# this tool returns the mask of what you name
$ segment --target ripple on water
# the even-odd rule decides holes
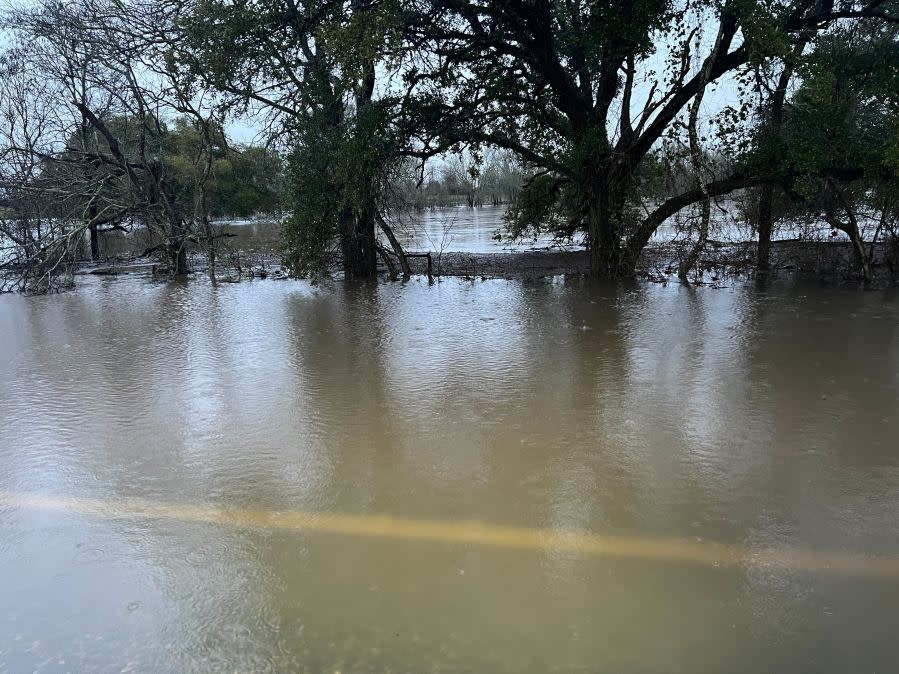
[[[575,553],[532,553],[435,542],[381,541],[128,517],[94,518],[0,507],[0,605],[15,605],[20,625],[0,631],[0,662],[15,649],[15,671],[64,653],[70,670],[134,667],[143,671],[222,670],[468,671],[609,669],[700,669],[699,652],[728,671],[736,652],[761,669],[785,670],[784,645],[840,665],[846,652],[868,658],[847,670],[894,664],[885,632],[899,621],[896,605],[877,585],[791,573],[764,563],[768,545],[894,553],[899,547],[899,472],[895,453],[899,312],[885,294],[822,295],[820,290],[726,290],[599,286],[577,279],[534,281],[312,287],[300,282],[236,284],[151,284],[125,279],[47,298],[0,298],[0,324],[13,338],[0,340],[0,489],[118,502],[125,498],[246,510],[297,510],[438,520],[475,520],[513,527],[564,527],[634,536],[729,542],[758,554],[736,570],[584,559]],[[646,639],[666,644],[664,662],[650,659]],[[8,633],[42,645],[26,656]],[[820,626],[829,621],[852,615],[830,632]]]

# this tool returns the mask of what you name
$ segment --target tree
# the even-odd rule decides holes
[[[811,0],[695,2],[677,3],[655,0],[584,2],[529,2],[483,3],[472,0],[435,0],[413,4],[419,9],[409,23],[410,41],[424,53],[406,73],[407,86],[416,91],[416,116],[444,143],[486,144],[510,150],[539,171],[521,214],[531,218],[538,213],[568,232],[585,231],[594,273],[612,276],[632,274],[643,247],[660,224],[682,208],[711,197],[773,180],[768,170],[713,177],[667,200],[642,217],[636,210],[639,167],[664,136],[682,122],[691,102],[706,88],[728,78],[737,87],[758,64],[791,52],[797,44],[841,21],[881,23],[895,20],[895,3],[880,1],[833,3]],[[740,126],[748,116],[746,108],[729,111],[736,125],[721,114],[721,127]]]
[[[210,269],[214,263],[213,243],[216,236],[209,223],[206,197],[222,114],[209,93],[198,88],[183,78],[175,65],[180,33],[177,28],[179,4],[130,2],[127,6],[113,0],[82,0],[74,5],[47,0],[9,11],[3,21],[13,31],[22,47],[9,53],[20,61],[17,67],[50,84],[56,99],[50,102],[58,108],[57,152],[42,155],[47,175],[62,175],[62,166],[70,182],[57,188],[70,191],[70,201],[84,205],[78,233],[90,231],[92,253],[96,254],[98,226],[123,227],[139,221],[159,237],[170,274],[177,275],[188,272],[187,245],[190,241],[204,242],[210,254]],[[195,130],[190,160],[190,198],[185,201],[182,182],[187,174],[166,158],[171,152],[167,119],[179,114]],[[77,173],[84,189],[73,191],[71,180]]]
[[[780,160],[783,147],[783,134],[784,112],[789,86],[795,72],[797,63],[802,57],[809,40],[809,34],[800,36],[788,57],[783,60],[779,73],[775,77],[773,89],[768,89],[768,95],[758,110],[759,122],[759,139],[770,162],[775,165]],[[770,247],[774,224],[774,206],[776,186],[772,181],[759,186],[757,208],[755,215],[758,234],[758,244],[756,266],[758,271],[765,272],[770,269]],[[764,82],[764,76],[759,80]]]
[[[819,40],[813,52],[808,54],[801,69],[802,82],[784,111],[779,131],[781,143],[773,159],[767,153],[765,129],[761,133],[761,161],[776,165],[799,212],[820,216],[828,226],[844,232],[850,240],[860,272],[868,282],[872,277],[873,244],[883,232],[899,191],[899,34],[899,25],[841,27],[825,39]],[[871,250],[866,250],[859,211],[868,211],[879,224],[875,228]]]
[[[185,62],[199,80],[235,97],[247,109],[260,108],[268,114],[268,128],[287,150],[287,188],[293,212],[285,227],[288,266],[298,273],[318,274],[326,267],[335,239],[339,244],[344,271],[347,278],[365,278],[376,274],[376,253],[386,254],[375,235],[379,226],[404,264],[404,255],[379,203],[390,174],[400,160],[392,97],[375,98],[376,67],[389,61],[393,52],[397,4],[389,2],[338,2],[331,0],[299,3],[271,0],[249,3],[232,3],[219,0],[201,0],[187,22],[191,56]]]
[[[0,64],[0,202],[0,288],[16,287],[34,290],[48,290],[62,278],[68,280],[76,257],[80,236],[78,208],[72,206],[71,194],[90,197],[80,171],[70,171],[68,165],[50,166],[48,159],[61,149],[60,130],[64,125],[53,102],[58,91],[51,83],[22,67],[19,54],[13,51],[4,54]]]
[[[241,147],[230,147],[224,156],[216,160],[213,166],[209,198],[210,214],[217,217],[247,217],[259,214],[270,214],[282,211],[282,202],[283,162],[276,153],[263,146],[250,145]]]

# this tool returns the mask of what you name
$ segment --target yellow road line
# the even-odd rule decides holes
[[[843,575],[885,580],[899,581],[899,556],[876,556],[854,553],[793,548],[760,548],[676,538],[654,538],[596,534],[584,531],[563,531],[501,526],[474,521],[443,521],[400,518],[382,515],[364,516],[293,511],[275,511],[244,509],[224,509],[209,505],[175,504],[132,498],[109,501],[84,498],[60,497],[33,493],[0,491],[0,507],[62,512],[113,519],[150,519],[334,534],[349,536],[478,545],[502,548],[569,552],[585,555],[666,562],[676,562],[718,567],[750,566],[755,567],[769,566],[819,574]]]

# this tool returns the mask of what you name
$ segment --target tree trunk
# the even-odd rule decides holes
[[[179,241],[172,241],[166,245],[166,253],[170,276],[179,276],[186,275],[188,271],[187,257],[183,242]]]
[[[179,223],[172,223],[170,226],[170,234],[167,238],[165,245],[165,250],[170,276],[182,276],[188,273],[188,264],[183,225]]]
[[[587,195],[585,213],[588,236],[587,240],[590,259],[591,275],[602,278],[616,278],[622,275],[621,258],[620,228],[622,217],[622,196],[624,192],[621,186],[611,186],[605,181],[601,181],[592,194]]]
[[[854,252],[865,282],[870,283],[872,279],[872,274],[870,262],[866,252],[855,212],[852,205],[839,184],[831,180],[829,184],[838,201],[848,218],[848,224],[841,223],[831,211],[827,214],[827,218],[831,225],[841,230],[849,236]]]
[[[611,223],[607,213],[594,213],[588,222],[588,245],[591,275],[600,278],[616,278],[619,274],[618,258],[619,253],[610,234]]]
[[[380,243],[376,248],[387,268],[389,276],[392,281],[396,280],[398,276],[397,270],[395,265],[390,257],[389,253]]]
[[[377,254],[374,218],[369,212],[358,216],[348,210],[340,214],[338,221],[338,230],[342,255],[345,278],[350,279],[362,279],[375,277],[377,273]]]
[[[850,215],[848,224],[840,221],[833,214],[828,214],[826,218],[829,224],[834,228],[844,232],[849,238],[853,248],[853,252],[864,280],[866,283],[870,283],[872,279],[872,274],[870,262],[865,250],[864,244],[854,215]]]
[[[758,243],[756,267],[758,272],[767,272],[770,268],[770,260],[771,238],[773,227],[773,197],[774,187],[766,184],[761,186],[759,194],[758,211],[758,233],[759,239]]]
[[[786,63],[779,79],[771,101],[769,124],[772,143],[780,145],[783,125],[785,99],[788,87],[794,71],[794,61],[802,55],[809,38],[804,36],[794,48],[792,59]],[[770,268],[770,251],[771,237],[773,230],[773,209],[774,187],[767,184],[763,184],[759,193],[758,212],[758,233],[759,237],[756,266],[758,272],[767,272]]]
[[[380,213],[376,213],[376,218],[381,229],[388,239],[394,252],[398,258],[403,272],[404,279],[409,279],[411,276],[411,269],[407,257],[403,248],[392,229]]]
[[[346,209],[339,214],[337,221],[339,239],[343,261],[344,275],[346,279],[367,279],[377,277],[377,265],[378,243],[375,236],[375,198],[370,193],[364,203],[364,207],[355,213],[353,209]],[[356,114],[359,115],[371,105],[375,86],[375,65],[373,60],[369,58],[362,63],[362,78],[355,92]],[[343,121],[342,113],[338,114],[339,119],[335,119],[335,126]]]
[[[99,246],[99,234],[97,226],[94,222],[97,216],[97,210],[95,205],[92,200],[88,208],[88,213],[89,223],[88,227],[89,233],[90,259],[94,262],[98,261],[100,257]]]
[[[89,227],[89,233],[90,255],[91,261],[95,262],[100,259],[99,242],[99,234],[97,226],[92,223]]]
[[[702,271],[699,263],[701,254],[705,247],[708,239],[711,210],[711,202],[707,195],[701,203],[700,226],[697,240],[679,267],[678,274],[680,281],[684,282],[688,282],[688,272],[695,267],[698,268],[700,280],[702,276]]]
[[[661,223],[650,223],[647,219],[640,223],[636,230],[629,235],[624,246],[623,245],[619,258],[618,275],[623,278],[635,275],[637,265],[640,258],[651,237]]]
[[[861,269],[862,275],[865,283],[872,283],[873,277],[870,260],[866,253],[864,243],[856,222],[852,221],[852,230],[850,234],[857,261]]]

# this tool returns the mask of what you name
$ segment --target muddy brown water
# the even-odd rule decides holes
[[[899,661],[899,311],[896,294],[814,287],[695,289],[651,285],[603,286],[580,280],[505,281],[313,286],[297,281],[155,283],[139,277],[86,279],[78,291],[45,297],[0,296],[0,671],[338,671],[891,672]]]

